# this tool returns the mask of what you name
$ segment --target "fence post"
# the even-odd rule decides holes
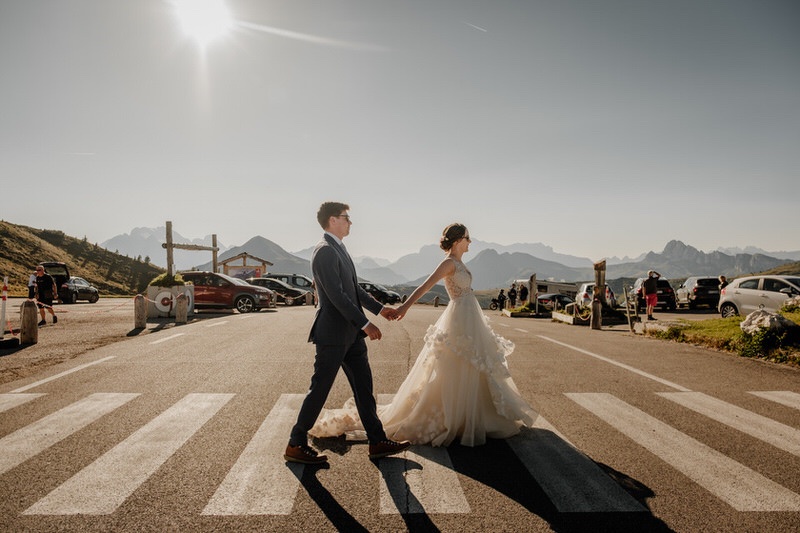
[[[605,288],[595,283],[593,300],[591,306],[591,329],[600,330],[602,326],[602,307],[601,294],[604,293]]]
[[[184,292],[178,294],[176,298],[176,318],[175,320],[176,324],[186,324],[188,320],[188,300]]]
[[[434,307],[438,307],[439,305],[439,295],[435,296],[433,303],[434,303]]]
[[[145,297],[141,294],[137,294],[134,299],[134,313],[135,323],[134,327],[137,329],[142,329],[146,328],[147,310],[147,305]]]
[[[20,307],[21,316],[20,325],[20,344],[34,344],[38,343],[38,311],[36,303],[32,300],[26,300]]]

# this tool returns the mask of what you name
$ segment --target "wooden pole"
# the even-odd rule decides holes
[[[218,272],[218,256],[217,235],[212,233],[212,264],[213,272]]]
[[[166,245],[165,247],[167,251],[167,273],[169,277],[172,277],[174,273],[173,268],[173,249],[172,226],[172,221],[166,221]]]

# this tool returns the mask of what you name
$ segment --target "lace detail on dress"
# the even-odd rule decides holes
[[[471,283],[472,279],[471,273],[461,261],[451,258],[454,262],[455,266],[455,271],[452,275],[445,277],[444,284],[449,297],[452,299],[460,298],[466,294],[472,293]]]

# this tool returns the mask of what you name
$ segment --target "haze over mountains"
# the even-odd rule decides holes
[[[680,241],[672,240],[659,252],[650,251],[636,258],[607,259],[607,279],[640,277],[649,269],[658,270],[665,278],[684,278],[691,275],[726,275],[731,277],[767,270],[788,262],[800,260],[800,250],[791,252],[767,252],[754,247],[739,249],[721,249],[707,254]],[[535,273],[539,279],[574,282],[593,279],[593,261],[588,258],[557,253],[551,247],[541,243],[519,243],[503,245],[475,240],[471,245],[466,264],[473,274],[473,287],[478,290],[507,286],[511,280],[526,278]],[[403,256],[394,262],[368,257],[355,258],[360,278],[387,285],[418,284],[431,272],[443,257],[443,252],[435,245],[425,245],[418,252]],[[256,236],[242,245],[228,248],[218,242],[220,260],[235,256],[244,252],[273,262],[270,271],[310,274],[310,248],[291,253],[264,237]],[[134,257],[149,256],[151,263],[166,267],[166,254],[160,243],[165,242],[165,228],[135,228],[131,233],[112,238],[101,244],[107,248]],[[180,270],[193,268],[211,270],[210,252],[188,252],[176,250],[176,266]],[[189,241],[174,232],[173,242],[210,245],[211,237]]]

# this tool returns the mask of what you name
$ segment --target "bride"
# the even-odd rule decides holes
[[[484,444],[487,438],[506,438],[518,433],[522,426],[531,426],[537,415],[519,392],[509,373],[506,358],[514,349],[513,343],[495,334],[490,327],[471,289],[472,275],[461,260],[471,241],[466,226],[456,223],[445,228],[439,244],[447,255],[427,280],[412,293],[405,303],[397,309],[398,319],[402,319],[414,303],[443,278],[450,302],[436,323],[428,328],[424,345],[414,365],[390,404],[378,406],[378,413],[388,437],[395,440],[409,440],[414,444],[449,445],[458,439],[461,445],[472,446]],[[362,429],[354,402],[351,398],[342,409],[324,410],[309,433],[316,437],[330,437]]]

